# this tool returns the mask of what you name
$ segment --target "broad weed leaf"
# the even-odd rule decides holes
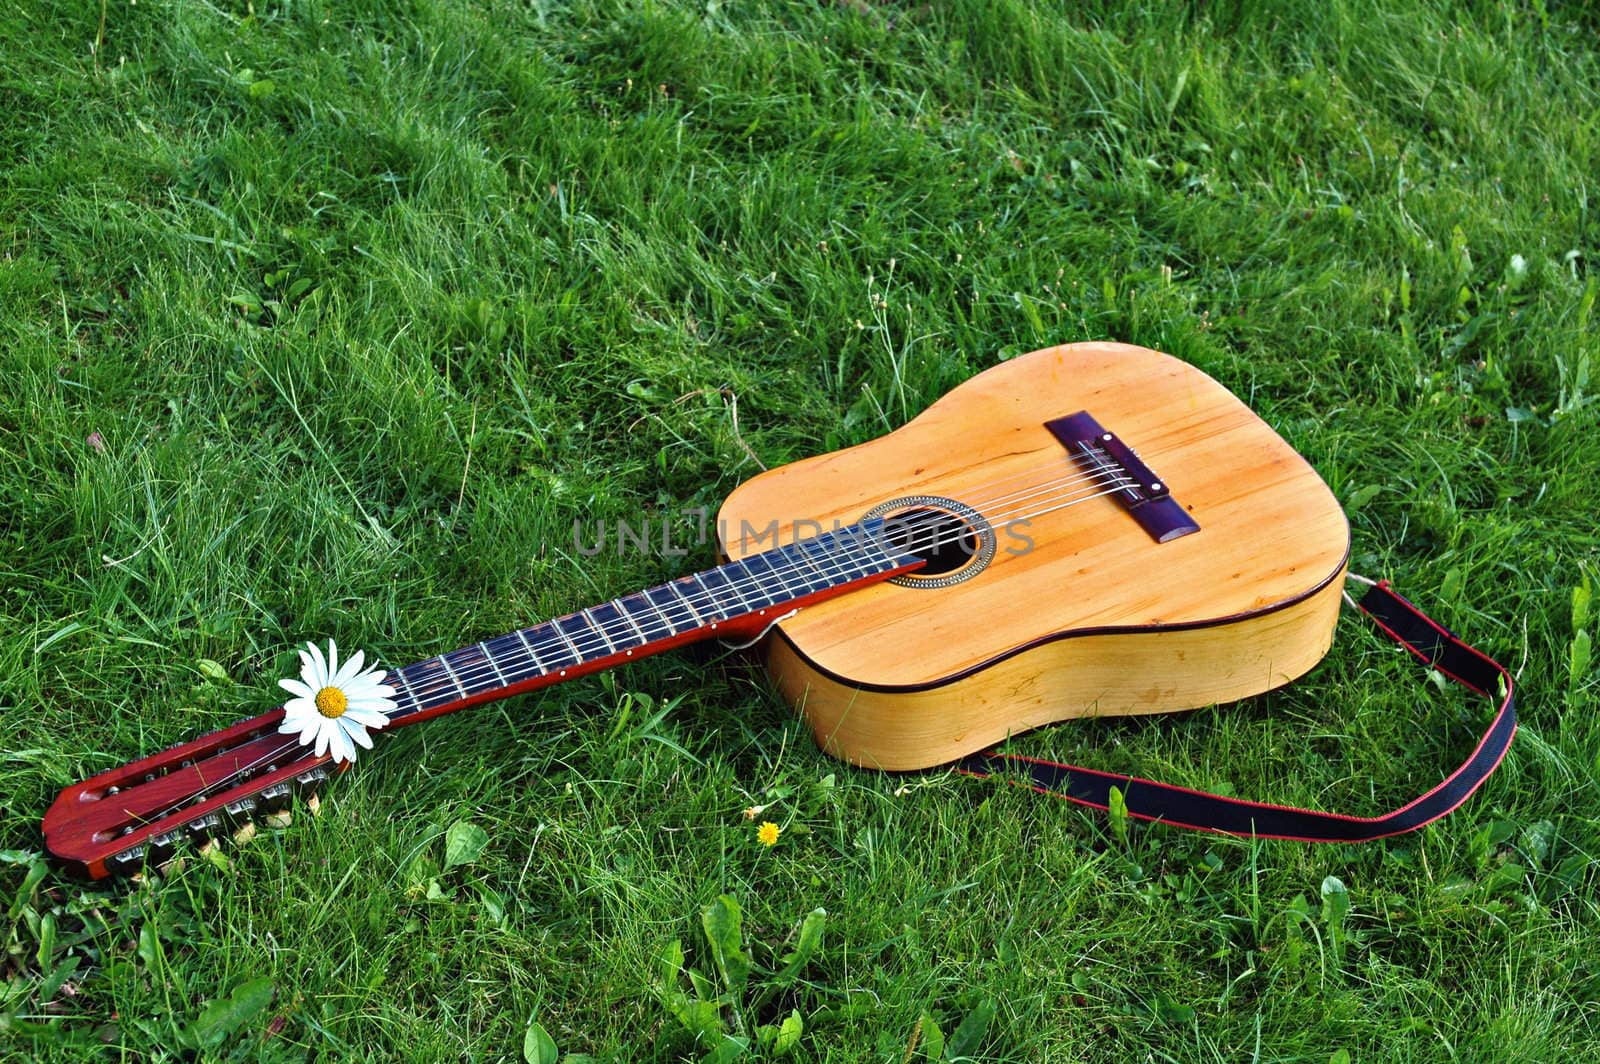
[[[792,1010],[778,1029],[777,1037],[772,1049],[773,1054],[779,1056],[785,1055],[798,1046],[804,1030],[803,1020],[798,1010]]]
[[[748,1040],[731,1036],[724,1036],[723,1040],[713,1051],[702,1058],[702,1064],[726,1064],[744,1055],[748,1049]]]
[[[446,844],[444,868],[447,871],[457,866],[472,864],[482,852],[488,843],[488,833],[483,829],[468,821],[457,821],[446,831]]]
[[[783,958],[784,966],[772,979],[776,985],[786,985],[796,978],[820,947],[827,916],[826,910],[820,907],[807,914],[802,923],[795,949]]]
[[[189,1034],[194,1046],[203,1049],[217,1048],[227,1038],[270,1004],[274,991],[273,981],[268,977],[260,977],[241,984],[235,988],[229,996],[212,1002],[203,1009],[190,1028]]]
[[[742,913],[736,900],[728,895],[722,895],[702,910],[702,925],[718,972],[726,989],[736,998],[742,994],[751,970],[751,959],[742,946]]]
[[[554,1041],[539,1022],[530,1020],[525,1036],[523,1047],[523,1057],[527,1064],[557,1064],[559,1053]]]
[[[996,1012],[996,1003],[993,998],[984,997],[963,1019],[945,1045],[945,1059],[952,1062],[971,1058],[980,1047]]]
[[[928,1060],[938,1060],[943,1059],[946,1045],[946,1041],[943,1033],[934,1019],[928,1012],[924,1011],[920,1015],[919,1024],[924,1055]]]

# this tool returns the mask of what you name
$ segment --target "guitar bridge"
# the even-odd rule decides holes
[[[1172,496],[1168,485],[1150,469],[1126,443],[1103,427],[1085,410],[1044,423],[1080,466],[1104,484],[1103,492],[1118,501],[1144,530],[1158,543],[1165,543],[1197,531],[1201,527]]]

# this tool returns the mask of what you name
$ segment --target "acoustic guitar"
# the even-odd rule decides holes
[[[768,670],[828,754],[870,769],[911,770],[954,763],[970,773],[987,772],[989,747],[1019,732],[1066,718],[1168,712],[1245,698],[1284,685],[1312,668],[1330,648],[1351,542],[1342,508],[1312,467],[1226,388],[1185,362],[1148,349],[1113,343],[1083,343],[1041,350],[994,366],[948,393],[907,425],[875,441],[770,470],[736,488],[719,512],[722,565],[387,672],[382,681],[395,691],[386,727],[398,727],[592,673],[701,639],[760,640]],[[49,852],[94,878],[163,861],[182,841],[211,839],[309,792],[343,766],[280,730],[282,708],[95,776],[62,792],[43,820]],[[1032,784],[1103,806],[1113,785],[1126,792],[1134,815],[1238,833],[1316,837],[1332,821],[1380,825],[1350,835],[1369,838],[1416,826],[1309,812],[1323,827],[1271,820],[1276,809],[1043,762],[1025,762]],[[1440,668],[1504,702],[1486,744],[1409,819],[1423,821],[1458,804],[1497,763],[1515,725],[1505,673],[1385,591],[1383,626],[1418,657],[1459,656]],[[1187,814],[1200,799],[1223,805]]]

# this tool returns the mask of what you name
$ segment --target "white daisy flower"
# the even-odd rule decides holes
[[[299,742],[308,745],[315,741],[315,756],[330,753],[335,762],[354,761],[357,745],[369,749],[374,745],[366,729],[381,729],[389,723],[388,712],[396,708],[396,689],[381,682],[387,673],[376,668],[361,672],[364,655],[359,650],[340,668],[335,643],[330,638],[327,659],[314,643],[307,643],[307,649],[298,651],[302,664],[301,680],[281,679],[278,684],[293,696],[285,705],[285,718],[278,731],[282,734],[299,733]]]

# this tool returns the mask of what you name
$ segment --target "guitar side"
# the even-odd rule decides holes
[[[878,440],[764,473],[733,492],[718,515],[730,558],[762,548],[749,529],[803,536],[810,522],[852,521],[873,507],[924,494],[972,503],[986,517],[1028,519],[1020,530],[997,525],[993,557],[969,578],[947,586],[877,586],[787,618],[766,642],[767,664],[783,694],[804,712],[820,745],[835,756],[869,767],[910,770],[944,763],[1030,728],[1072,717],[1167,712],[1243,698],[1287,683],[1312,667],[1330,646],[1350,539],[1342,510],[1314,470],[1243,404],[1205,374],[1167,355],[1127,345],[1096,343],[1050,348],[1003,363],[950,392],[908,425]],[[1089,412],[1147,460],[1200,531],[1159,543],[1108,493],[1050,507],[1053,488],[1077,468],[1045,423],[1079,410]]]

